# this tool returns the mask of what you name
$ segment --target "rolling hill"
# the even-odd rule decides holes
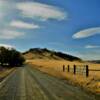
[[[47,48],[42,49],[40,48],[32,48],[27,51],[23,53],[24,57],[28,60],[35,59],[50,59],[59,60],[63,60],[76,61],[74,60],[78,61],[81,61],[81,59],[77,57],[67,54],[60,52],[58,52],[46,49]]]

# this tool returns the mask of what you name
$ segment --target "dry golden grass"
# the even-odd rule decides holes
[[[74,62],[67,61],[63,60],[48,60],[44,59],[46,60],[41,59],[38,59],[34,60],[27,60],[27,64],[28,63],[32,65],[37,65],[32,67],[35,67],[42,71],[52,75],[63,79],[67,79],[71,84],[77,85],[82,87],[85,88],[85,89],[95,93],[100,93],[100,72],[98,71],[97,73],[96,71],[92,72],[92,70],[89,74],[89,77],[87,78],[86,79],[85,75],[81,75],[77,74],[78,75],[74,75],[71,73],[66,72],[68,71],[64,72],[62,70],[62,66],[64,65],[68,66],[66,65],[70,65],[72,68],[74,64],[79,65],[87,65],[87,64],[89,65],[89,69],[97,69],[99,70],[100,68],[100,64],[85,63],[79,62],[74,61]]]
[[[0,80],[4,79],[7,75],[8,76],[11,72],[15,70],[16,69],[13,68],[9,69],[4,69],[0,71]]]

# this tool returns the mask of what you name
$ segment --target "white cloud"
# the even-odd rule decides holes
[[[4,15],[3,9],[4,9],[3,5],[4,7],[4,2],[1,0],[0,1],[0,19],[2,19]]]
[[[99,60],[100,58],[100,54],[99,56],[100,52],[99,50],[94,50],[90,51],[92,50],[87,51],[89,50],[81,52],[79,53],[78,51],[77,55],[81,55],[79,56],[85,60]]]
[[[0,19],[2,19],[4,15],[1,11],[0,14]]]
[[[88,45],[84,47],[88,49],[96,48],[100,48],[100,46],[94,45]]]
[[[49,5],[40,3],[32,2],[24,2],[22,3],[18,3],[17,5],[17,9],[20,10],[21,13],[24,17],[37,18],[41,20],[53,19],[62,20],[66,18],[67,16],[67,14],[60,9],[56,7]]]
[[[0,34],[0,39],[11,39],[20,38],[20,37],[25,35],[25,33],[21,32],[14,31],[10,30],[2,30]]]
[[[0,0],[0,21],[3,21],[1,19],[3,18],[8,14],[11,9],[12,11],[12,7],[14,6],[10,6],[10,7],[8,6],[12,3],[10,1],[10,4],[8,0]]]
[[[30,29],[35,29],[40,28],[38,25],[26,23],[22,21],[19,21],[15,20],[16,21],[12,21],[10,24],[10,26],[17,28]]]
[[[14,48],[16,47],[8,44],[0,44],[0,47],[12,48]]]
[[[76,39],[80,38],[84,38],[95,35],[96,34],[100,34],[100,27],[95,27],[97,28],[91,28],[83,30],[74,34],[73,37],[74,38]]]

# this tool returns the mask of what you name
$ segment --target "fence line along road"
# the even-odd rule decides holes
[[[68,72],[72,72],[74,75],[79,74],[84,74],[87,78],[89,76],[89,72],[92,71],[100,71],[100,70],[96,69],[89,69],[89,66],[87,65],[73,65],[73,67],[69,65],[68,64],[66,69],[66,67],[67,66],[63,65],[63,72],[65,72],[66,70],[67,68],[67,73]]]

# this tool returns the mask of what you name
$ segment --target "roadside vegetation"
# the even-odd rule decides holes
[[[48,60],[42,59],[34,59],[36,60],[32,59],[34,60],[29,60],[25,61],[29,64],[30,64],[30,66],[34,68],[34,67],[40,70],[41,71],[49,74],[59,78],[65,80],[71,84],[76,85],[74,86],[79,86],[84,89],[90,92],[91,90],[91,92],[96,94],[100,94],[100,75],[99,71],[93,71],[95,72],[91,71],[89,73],[89,77],[87,77],[83,74],[78,74],[74,75],[73,72],[67,72],[67,68],[65,72],[63,72],[63,67],[61,66],[66,65],[64,66],[71,65],[69,66],[73,68],[73,66],[74,64],[79,65],[89,65],[89,69],[95,69],[99,70],[100,68],[100,64],[95,64],[86,62],[82,62],[74,61],[73,62],[64,60],[50,60],[46,59]]]
[[[9,75],[14,71],[15,71],[15,68],[4,68],[0,70],[0,82]]]
[[[15,67],[22,66],[25,60],[21,53],[12,48],[10,48],[0,47],[0,66],[3,67]]]

